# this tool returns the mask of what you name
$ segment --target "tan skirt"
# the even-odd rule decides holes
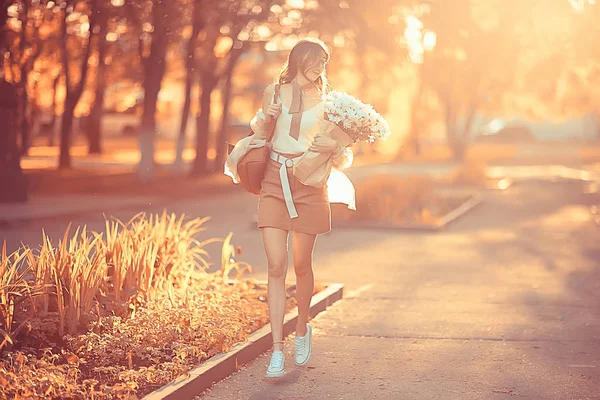
[[[285,202],[279,171],[281,167],[281,163],[269,159],[261,190],[258,209],[258,228],[271,227],[291,232],[297,232],[311,234],[322,234],[331,231],[331,211],[326,186],[322,188],[316,188],[304,185],[297,180],[293,175],[291,166],[287,168],[287,173],[293,200],[298,216],[295,218],[291,218]],[[281,154],[290,159],[296,156]]]

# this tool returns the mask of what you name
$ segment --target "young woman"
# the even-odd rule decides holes
[[[273,341],[273,353],[266,373],[266,377],[279,377],[285,374],[282,332],[286,298],[285,281],[288,265],[288,235],[293,232],[293,259],[296,278],[296,294],[298,309],[295,343],[295,364],[301,366],[308,364],[312,351],[312,331],[307,319],[314,286],[312,255],[317,235],[327,233],[331,228],[330,194],[326,185],[321,187],[308,186],[300,183],[293,173],[293,166],[298,157],[309,150],[330,155],[336,169],[349,166],[353,154],[325,133],[331,124],[324,119],[324,97],[327,87],[325,67],[331,55],[323,42],[313,39],[306,39],[298,42],[291,51],[276,84],[268,86],[264,92],[263,105],[251,123],[254,133],[245,146],[236,145],[226,164],[226,173],[234,178],[237,173],[235,164],[244,152],[251,148],[263,146],[271,123],[275,122],[271,155],[262,185],[259,202],[258,225],[261,230],[268,263],[268,302]],[[349,201],[340,201],[350,205],[353,201],[354,193],[352,188]],[[340,186],[352,186],[343,173],[339,173],[347,180]],[[330,174],[332,169],[328,171],[318,170],[314,174]]]

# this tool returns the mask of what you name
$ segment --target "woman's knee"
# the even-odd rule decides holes
[[[304,260],[305,259],[298,259],[300,260],[295,260],[294,265],[296,276],[300,276],[300,277],[304,276],[308,274],[312,271],[312,260],[308,259]]]
[[[269,260],[268,264],[268,269],[269,277],[274,278],[284,278],[287,268],[287,262],[284,258],[279,260]]]

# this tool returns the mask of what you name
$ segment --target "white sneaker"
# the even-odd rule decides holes
[[[307,323],[307,332],[305,336],[301,337],[295,336],[295,364],[299,366],[303,366],[307,364],[310,359],[311,355],[312,347],[312,330],[311,326]]]
[[[285,359],[283,351],[273,351],[271,357],[270,363],[266,373],[266,377],[280,377],[284,376],[285,372],[284,367],[284,363]]]

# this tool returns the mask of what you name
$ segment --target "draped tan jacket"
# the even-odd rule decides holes
[[[342,170],[351,167],[353,160],[353,151],[348,147],[341,147],[338,151],[331,155],[331,161],[326,169],[322,164],[318,167],[302,171],[302,179],[299,178],[300,172],[294,168],[294,174],[301,182],[310,186],[321,187],[326,183],[330,203],[339,203],[346,204],[349,209],[356,210],[355,195],[355,187],[347,176]],[[225,175],[230,176],[234,183],[239,183],[239,176],[237,170],[237,165],[239,161],[250,149],[250,142],[256,138],[256,145],[266,145],[266,139],[268,131],[268,122],[266,117],[261,108],[251,121],[250,126],[254,134],[242,139],[236,144],[226,160],[224,171]]]

